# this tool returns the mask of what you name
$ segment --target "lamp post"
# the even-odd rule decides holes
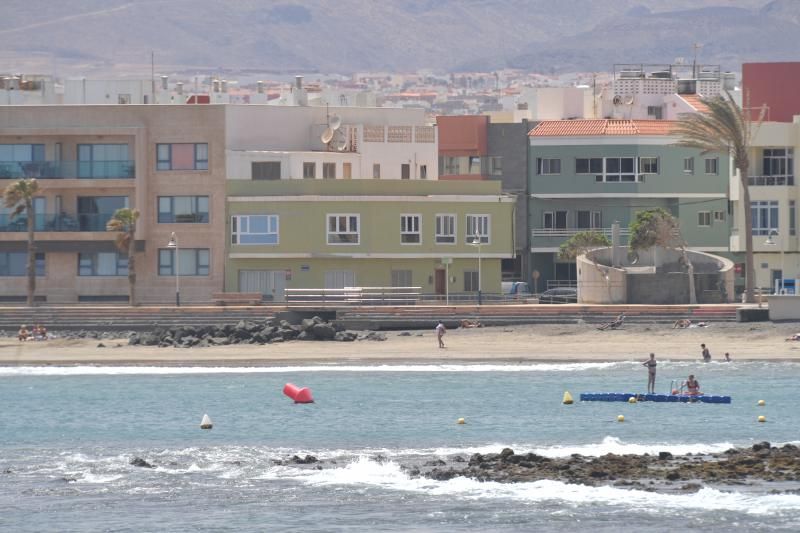
[[[780,254],[781,276],[778,294],[783,294],[785,273],[784,270],[784,253],[782,240],[781,238],[780,247]],[[778,245],[778,243],[772,238],[773,236],[780,237],[779,232],[775,229],[771,229],[767,239],[764,243],[765,245],[772,246]]]
[[[179,251],[178,240],[175,232],[172,232],[170,239],[166,248],[174,250],[174,266],[175,270],[176,290],[176,306],[179,307],[180,305],[179,272]]]
[[[482,295],[481,256],[481,244],[480,236],[475,236],[471,244],[472,245],[477,246],[478,250],[478,305],[482,305]]]

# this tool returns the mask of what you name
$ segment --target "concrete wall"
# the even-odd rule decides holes
[[[785,320],[800,321],[800,296],[796,295],[774,295],[768,297],[769,313],[769,318],[774,321]]]

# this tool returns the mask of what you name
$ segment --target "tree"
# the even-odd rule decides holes
[[[106,226],[107,231],[112,231],[117,232],[115,239],[115,244],[118,250],[127,255],[128,261],[129,303],[132,306],[136,305],[135,294],[136,275],[135,264],[135,236],[136,224],[140,214],[138,210],[130,208],[121,208],[116,210]]]
[[[676,144],[680,146],[699,149],[703,153],[718,152],[730,155],[739,174],[744,212],[745,256],[745,290],[747,302],[754,302],[753,292],[755,279],[752,226],[752,216],[750,206],[749,177],[749,153],[753,132],[753,123],[744,111],[736,103],[731,95],[726,91],[726,95],[702,100],[708,108],[707,112],[688,114],[683,116],[673,133],[681,138]],[[760,125],[765,113],[765,108],[761,107],[756,126]]]
[[[584,254],[592,249],[611,246],[611,243],[605,235],[594,231],[582,231],[575,234],[566,241],[560,245],[559,256],[562,260],[574,260],[579,256]]]
[[[38,181],[34,178],[25,178],[9,184],[4,190],[3,197],[5,207],[12,208],[11,217],[16,217],[24,213],[27,218],[27,306],[35,306],[36,273],[35,262],[36,251],[35,234],[35,219],[34,198],[39,190]]]
[[[694,275],[694,269],[687,252],[687,245],[680,232],[679,221],[670,213],[661,207],[648,210],[637,212],[635,218],[630,225],[629,247],[631,251],[636,252],[659,246],[678,250],[681,254],[682,261],[687,268],[690,304],[697,304]]]

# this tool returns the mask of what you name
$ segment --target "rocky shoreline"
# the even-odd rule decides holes
[[[691,454],[675,456],[668,452],[661,452],[657,455],[621,455],[609,454],[597,457],[589,457],[576,454],[565,458],[549,458],[531,453],[519,454],[507,448],[496,454],[475,454],[467,460],[460,457],[429,462],[421,466],[406,467],[409,474],[437,480],[447,480],[457,477],[506,483],[531,482],[546,479],[593,486],[611,486],[653,491],[698,491],[705,483],[717,486],[752,485],[763,483],[793,483],[792,492],[800,492],[800,448],[791,444],[773,448],[769,442],[762,442],[745,449],[737,448],[714,454]]]

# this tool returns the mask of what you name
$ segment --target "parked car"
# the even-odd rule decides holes
[[[542,293],[539,298],[539,303],[561,304],[564,303],[577,303],[577,288],[571,287],[561,287],[549,289]]]
[[[519,281],[512,281],[510,282],[502,282],[501,284],[503,295],[508,298],[522,299],[532,297],[528,283]]]

